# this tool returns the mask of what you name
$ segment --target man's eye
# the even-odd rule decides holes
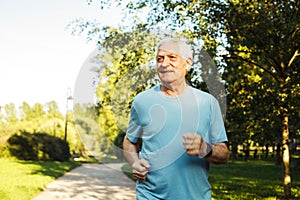
[[[163,60],[163,58],[157,58],[157,62],[162,62]]]
[[[172,60],[176,60],[177,57],[175,56],[170,56],[171,61]]]

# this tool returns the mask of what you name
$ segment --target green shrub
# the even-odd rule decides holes
[[[11,136],[8,140],[8,148],[12,156],[22,160],[33,160],[54,161],[68,161],[71,156],[69,146],[67,142],[59,138],[43,133],[38,133],[32,134],[25,132],[20,133],[22,134],[15,134]]]
[[[12,156],[19,158],[17,159],[26,160],[38,160],[38,153],[36,148],[35,148],[37,145],[37,141],[34,140],[36,139],[32,134],[26,133],[22,133],[19,135],[20,134],[15,134],[11,136],[8,140],[8,148]]]

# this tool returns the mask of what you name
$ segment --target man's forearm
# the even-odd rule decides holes
[[[129,163],[131,165],[136,161],[139,159],[136,144],[131,143],[128,139],[129,138],[125,137],[123,143],[123,145],[124,155],[126,159]]]
[[[205,157],[208,161],[213,163],[216,164],[226,164],[229,159],[230,153],[228,149],[226,144],[224,143],[218,143],[213,145],[212,146],[212,150],[211,154],[210,154]]]

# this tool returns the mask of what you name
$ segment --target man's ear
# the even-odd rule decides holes
[[[188,58],[186,61],[186,68],[188,71],[191,67],[193,63],[193,62],[192,58]]]

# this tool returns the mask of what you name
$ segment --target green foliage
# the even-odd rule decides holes
[[[127,126],[130,106],[132,98],[139,92],[152,85],[155,80],[155,71],[151,65],[154,55],[155,39],[142,25],[135,30],[127,31],[120,29],[109,27],[101,27],[104,33],[104,38],[98,41],[99,49],[99,53],[92,61],[98,65],[94,69],[98,74],[99,78],[96,90],[97,100],[97,105],[93,105],[93,109],[88,108],[88,105],[75,105],[75,113],[76,123],[79,127],[81,136],[87,145],[93,152],[101,150],[106,152],[110,152],[114,146],[114,142],[120,130],[124,130]],[[97,122],[101,130],[89,132],[94,126],[94,122]]]
[[[300,16],[300,1],[273,1],[247,1],[242,3],[238,1],[228,1],[227,8],[220,12],[224,19],[223,27],[225,31],[228,44],[226,48],[229,56],[226,59],[229,76],[232,76],[230,67],[238,66],[248,68],[247,79],[249,83],[243,85],[242,91],[247,91],[245,97],[250,97],[241,102],[247,106],[246,116],[250,119],[247,125],[254,131],[250,131],[249,137],[255,137],[256,140],[268,143],[276,138],[282,141],[283,157],[285,180],[289,177],[289,159],[288,141],[290,140],[289,127],[288,120],[292,121],[299,119],[297,115],[289,114],[297,112],[300,93],[292,93],[295,89],[299,89],[299,67],[300,63],[299,56],[299,45],[294,42],[300,40],[300,33],[298,20]],[[284,180],[284,192],[286,196],[290,196],[290,183]],[[299,125],[298,128],[293,127],[293,132],[299,130]],[[231,87],[231,92],[234,93],[236,88]],[[257,88],[252,90],[254,84]],[[254,134],[259,131],[262,133]],[[243,77],[241,73],[238,74]]]
[[[57,118],[62,119],[63,117],[63,116],[59,110],[59,108],[56,102],[55,101],[51,101],[47,103],[46,103],[45,107],[47,114],[49,118]]]
[[[75,122],[77,131],[78,131],[80,138],[83,141],[85,149],[93,155],[95,156],[99,156],[100,152],[101,149],[105,149],[107,140],[106,142],[103,132],[99,127],[99,125],[96,120],[94,120],[88,117],[80,116],[76,116]],[[82,154],[86,154],[86,152],[82,151],[81,152]]]
[[[51,161],[69,161],[70,155],[68,143],[61,139],[42,133],[38,133],[32,134],[23,132],[20,134],[16,134],[12,136],[8,139],[8,148],[11,153],[11,155],[19,159],[24,160],[33,160],[38,161],[36,160]]]
[[[226,124],[228,135],[232,144],[239,144],[248,143],[248,141],[253,141],[263,145],[273,142],[280,139],[280,118],[275,108],[277,101],[275,95],[274,82],[270,81],[266,78],[267,74],[262,74],[260,69],[237,62],[233,63],[231,63],[231,67],[226,69],[226,71],[223,76],[227,80],[226,84],[228,93],[227,98],[228,102],[226,120]],[[255,79],[262,79],[258,81]]]
[[[9,157],[10,155],[8,148],[7,142],[10,137],[16,133],[24,132],[33,134],[36,133],[45,133],[54,137],[63,139],[65,134],[65,117],[61,114],[55,101],[52,101],[42,105],[38,103],[31,106],[25,102],[17,109],[14,104],[9,104],[5,105],[0,115],[0,157]],[[83,145],[80,139],[77,131],[73,122],[74,121],[72,113],[68,113],[68,136],[67,140],[69,144],[70,150],[73,153],[80,153],[84,151]]]
[[[119,131],[118,136],[116,137],[114,141],[114,145],[115,145],[120,148],[123,149],[123,141],[126,133],[124,131],[120,130]]]
[[[18,121],[18,117],[17,112],[15,105],[11,103],[12,104],[8,104],[4,106],[5,114],[5,119],[4,119],[7,123],[11,123],[13,124],[17,122]]]
[[[8,148],[12,155],[19,159],[26,160],[38,160],[38,154],[35,147],[37,146],[37,142],[34,137],[31,137],[31,134],[25,133],[21,134],[23,135],[15,135],[11,136],[8,140]]]

